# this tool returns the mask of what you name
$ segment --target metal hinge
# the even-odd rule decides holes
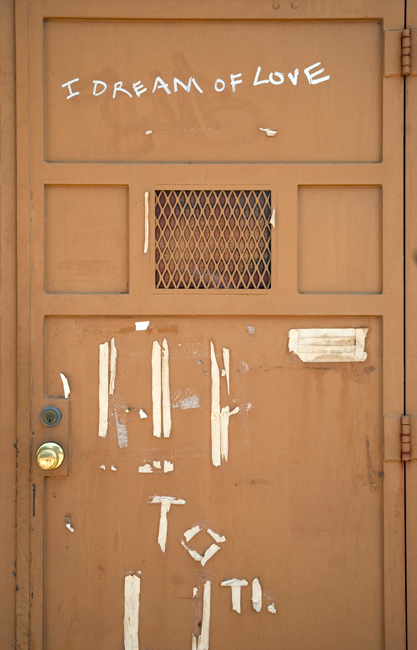
[[[407,461],[411,459],[411,436],[410,417],[405,415],[401,417],[401,461]]]
[[[411,29],[405,29],[402,31],[401,44],[401,74],[404,76],[409,76],[411,73]]]

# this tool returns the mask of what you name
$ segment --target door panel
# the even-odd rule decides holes
[[[28,44],[30,98],[30,174],[25,175],[24,137],[20,154],[21,206],[30,195],[31,206],[21,210],[21,249],[31,260],[21,284],[21,346],[30,339],[30,370],[21,361],[21,371],[31,391],[30,445],[32,462],[31,539],[31,643],[38,648],[143,648],[250,648],[283,645],[287,648],[403,648],[405,644],[403,478],[397,431],[403,407],[402,138],[403,84],[392,61],[382,57],[387,30],[402,30],[403,2],[357,3],[355,13],[328,2],[275,7],[243,2],[238,18],[230,5],[195,8],[192,2],[157,10],[147,3],[61,5],[54,1],[18,9],[20,39]],[[59,469],[46,473],[36,465],[36,448],[51,439],[62,445],[66,458]],[[63,418],[55,428],[45,427],[38,415],[47,405],[58,407]],[[26,73],[24,48],[19,59],[20,79]],[[70,393],[66,400],[60,374],[68,378]]]

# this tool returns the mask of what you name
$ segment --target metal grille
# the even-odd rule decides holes
[[[161,289],[268,289],[271,285],[271,228],[269,223],[271,210],[271,195],[270,191],[249,190],[158,190],[155,194],[155,287]]]

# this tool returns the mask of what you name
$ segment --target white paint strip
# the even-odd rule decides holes
[[[226,376],[227,388],[228,394],[230,394],[230,349],[224,348],[223,349],[223,359],[225,375]]]
[[[211,422],[212,462],[214,466],[218,467],[221,463],[221,436],[220,413],[220,376],[219,369],[216,358],[214,346],[212,341],[210,341],[211,357]]]
[[[200,526],[198,525],[195,526],[185,531],[184,536],[187,542],[188,542],[198,533],[202,530]]]
[[[143,331],[147,330],[150,322],[149,320],[147,321],[141,321],[135,322],[135,327],[136,331]]]
[[[221,536],[210,529],[208,527],[207,532],[207,533],[213,538],[215,542],[220,543],[227,541],[225,536]]]
[[[60,373],[60,375],[62,382],[64,391],[64,395],[65,399],[67,399],[70,393],[70,389],[68,380],[66,376],[62,373]]]
[[[365,350],[365,340],[368,332],[368,328],[340,328],[318,329],[291,329],[289,332],[289,351],[295,353],[304,362],[358,362],[365,361],[367,357]]]
[[[272,214],[269,223],[272,227],[275,227],[276,223],[275,222],[275,207],[273,207]]]
[[[276,614],[276,608],[274,603],[271,603],[267,608],[268,612],[275,614]]]
[[[197,644],[198,640],[197,638],[193,633],[192,635],[192,645],[191,650],[197,650]]]
[[[252,582],[252,598],[251,598],[254,611],[260,612],[262,608],[262,591],[259,579],[255,578]]]
[[[158,543],[162,551],[164,553],[166,548],[167,532],[167,513],[169,512],[171,505],[184,505],[186,502],[182,499],[176,499],[175,497],[163,496],[154,496],[150,502],[152,504],[157,503],[161,505],[160,520],[158,534]]]
[[[161,437],[162,416],[161,409],[161,379],[162,375],[161,366],[161,345],[156,341],[154,340],[152,350],[152,394],[153,416],[153,435],[156,437]]]
[[[143,409],[140,409],[139,411],[139,415],[141,419],[146,419],[148,417],[146,413]]]
[[[221,550],[221,547],[213,543],[205,552],[203,557],[201,560],[201,565],[204,567],[207,562],[220,550]]]
[[[72,526],[70,517],[66,517],[66,524],[65,524],[67,528],[70,532],[74,532],[74,528]]]
[[[209,632],[210,626],[211,604],[211,581],[206,581],[203,586],[203,610],[202,619],[201,634],[198,646],[198,650],[209,650]]]
[[[164,467],[163,469],[164,473],[168,473],[173,471],[174,469],[174,465],[172,462],[164,460]]]
[[[146,191],[144,197],[145,209],[145,213],[144,218],[145,216],[144,227],[144,253],[145,255],[148,251],[149,237],[149,191]]]
[[[129,575],[125,577],[124,592],[124,650],[139,650],[139,612],[140,596],[141,578],[135,575]]]
[[[232,595],[232,609],[240,614],[241,612],[241,590],[242,586],[247,586],[248,582],[245,580],[233,579],[222,581],[221,586],[230,586]]]
[[[196,598],[198,594],[198,587],[193,587],[193,598]]]
[[[180,540],[180,541],[182,545],[188,552],[193,559],[198,562],[201,562],[203,558],[198,552],[188,547],[183,540]]]
[[[229,417],[239,412],[239,407],[237,407],[231,411],[230,410],[228,405],[222,409],[220,416],[220,420],[221,430],[220,434],[221,448],[221,458],[227,461],[228,459],[228,441],[229,437],[228,433],[229,429]]]
[[[161,461],[157,460],[158,461],[153,461],[153,467],[155,467],[157,469],[161,469]]]
[[[115,342],[115,338],[112,337],[110,347],[110,372],[109,391],[109,395],[113,395],[114,393],[115,386],[116,370],[117,350]]]
[[[98,435],[101,437],[106,437],[108,429],[108,397],[109,375],[109,346],[108,341],[99,345],[99,430]]]
[[[267,136],[272,137],[276,135],[277,133],[277,131],[269,129],[270,128],[265,128],[259,127],[259,131],[260,130],[266,133]]]
[[[152,473],[153,471],[152,466],[148,463],[145,464],[138,467],[138,472],[141,473]]]
[[[169,437],[171,432],[171,411],[170,398],[169,375],[169,350],[167,341],[165,338],[162,345],[162,403],[163,425],[163,432],[164,438]]]
[[[120,421],[118,415],[116,406],[114,406],[114,411],[118,443],[119,448],[128,448],[128,433],[127,428],[124,422]]]

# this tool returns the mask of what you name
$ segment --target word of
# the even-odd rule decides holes
[[[174,76],[171,87],[158,75],[154,81],[152,93],[162,90],[167,94],[177,93],[180,88],[189,94],[193,87],[198,93],[203,94],[204,90],[194,77],[189,77],[187,84]],[[253,87],[265,84],[276,86],[282,85],[286,80],[284,73],[276,71],[262,74],[261,66],[258,66],[252,82]],[[138,97],[149,91],[140,80],[131,84],[132,92],[123,86],[123,81],[118,81],[113,84],[112,96],[113,100],[119,94],[133,98],[133,92]],[[330,80],[330,75],[321,76],[325,69],[314,70],[322,63],[318,62],[305,68],[304,73],[310,86],[315,85]],[[219,93],[224,91],[229,83],[232,91],[236,93],[236,87],[243,83],[242,73],[232,73],[228,82],[221,78],[216,79],[213,86],[215,91]],[[76,84],[81,80],[77,77],[62,84],[62,88],[68,88],[67,100],[81,94],[76,89]],[[92,96],[102,96],[108,90],[108,84],[102,80],[94,79],[93,84]],[[299,69],[297,68],[292,72],[288,72],[287,77],[293,86],[297,86],[299,75]]]

